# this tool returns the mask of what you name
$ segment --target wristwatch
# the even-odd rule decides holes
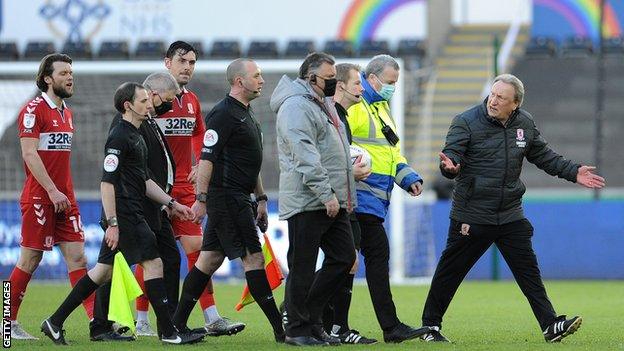
[[[207,193],[203,192],[196,195],[196,200],[202,203],[206,203],[207,199]]]
[[[176,202],[175,198],[172,197],[170,201],[168,202],[166,206],[170,209],[173,209],[174,203]]]
[[[118,221],[116,216],[110,216],[106,221],[107,226],[110,227],[117,227],[118,225]]]
[[[257,202],[264,201],[268,202],[268,196],[265,194],[260,194],[262,195],[258,195],[255,197],[256,201]]]

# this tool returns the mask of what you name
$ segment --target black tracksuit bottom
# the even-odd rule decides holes
[[[524,219],[501,225],[484,225],[470,224],[469,235],[460,234],[461,223],[451,219],[446,247],[442,254],[435,271],[423,312],[422,321],[425,326],[441,326],[443,316],[460,284],[468,272],[479,259],[493,243],[497,246],[512,272],[517,283],[529,302],[533,312],[542,330],[554,322],[557,317],[545,290],[540,274],[537,259],[532,247],[531,238],[533,234],[533,227],[528,220]]]
[[[322,313],[325,306],[338,289],[342,287],[349,271],[355,260],[355,251],[348,214],[342,208],[336,217],[332,218],[328,217],[325,210],[303,212],[295,215],[288,219],[289,250],[287,255],[289,271],[286,283],[285,300],[288,318],[286,325],[286,334],[291,337],[304,336],[310,336],[312,325],[322,325]],[[323,250],[325,257],[321,268],[315,275],[315,271],[319,248]]]

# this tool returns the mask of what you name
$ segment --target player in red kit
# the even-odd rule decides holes
[[[191,207],[195,200],[196,195],[195,186],[195,167],[203,146],[205,127],[199,100],[195,94],[186,88],[192,77],[197,59],[197,50],[191,45],[182,41],[176,41],[170,45],[164,59],[166,68],[176,79],[182,91],[172,102],[164,103],[156,108],[165,110],[157,112],[156,122],[165,136],[168,145],[172,153],[176,166],[174,185],[171,195],[180,203]],[[244,329],[245,325],[220,316],[215,304],[212,282],[210,282],[198,300],[204,315],[206,334],[214,336],[236,334]],[[189,221],[181,221],[177,219],[171,219],[173,231],[183,248],[187,257],[189,270],[193,267],[200,253],[202,242],[202,226]],[[147,316],[148,304],[147,299],[143,296],[137,299],[137,335],[153,335]],[[142,283],[142,270],[138,267],[136,271],[137,280]],[[158,112],[169,111],[163,114]]]
[[[10,276],[11,286],[11,336],[15,339],[37,339],[21,328],[17,320],[17,315],[31,277],[41,261],[44,251],[51,251],[54,245],[58,245],[64,257],[72,286],[87,273],[84,249],[84,236],[80,216],[74,194],[70,168],[70,156],[74,128],[72,112],[65,104],[64,99],[71,97],[74,91],[72,65],[72,58],[63,54],[51,54],[44,57],[40,64],[36,83],[42,94],[27,103],[19,113],[18,128],[26,177],[20,201],[22,215],[21,242],[20,257]],[[93,317],[93,294],[83,304],[90,319]]]

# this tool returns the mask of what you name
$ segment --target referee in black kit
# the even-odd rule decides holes
[[[158,72],[148,75],[143,84],[147,91],[152,104],[148,108],[150,116],[138,129],[147,147],[147,168],[151,179],[162,189],[169,194],[173,183],[175,171],[175,165],[172,154],[162,133],[156,124],[153,118],[170,110],[172,102],[180,90],[178,83],[172,75],[167,72]],[[175,312],[179,295],[180,263],[181,257],[173,233],[166,206],[161,205],[144,196],[142,201],[144,217],[151,230],[155,233],[159,256],[163,263],[163,277],[166,288],[169,309],[171,316]],[[92,341],[125,340],[129,337],[119,335],[116,331],[111,330],[112,323],[107,320],[111,284],[109,282],[101,286],[96,293],[94,312],[94,318],[90,324],[90,336]],[[122,116],[119,112],[113,119],[109,132],[123,120]]]
[[[144,217],[142,201],[146,196],[160,204],[166,204],[173,214],[185,218],[194,218],[191,210],[168,195],[150,178],[147,166],[147,148],[144,140],[138,130],[143,122],[148,118],[148,107],[152,105],[147,92],[143,86],[137,83],[128,82],[121,85],[114,94],[115,109],[123,116],[121,121],[112,128],[105,146],[104,170],[101,183],[102,203],[106,218],[106,228],[97,263],[83,278],[78,281],[68,296],[52,316],[42,322],[41,329],[55,344],[66,344],[64,337],[63,323],[75,308],[101,285],[111,281],[114,256],[120,250],[130,265],[137,263],[141,264],[145,271],[145,283],[147,294],[157,316],[164,343],[179,344],[186,344],[200,341],[204,336],[186,331],[179,333],[173,325],[169,309],[163,277],[162,261],[159,256],[155,235],[149,227]]]
[[[203,235],[202,251],[195,265],[188,274],[184,282],[181,296],[174,318],[175,325],[180,329],[187,329],[188,318],[196,302],[213,274],[222,264],[226,256],[231,260],[241,258],[249,290],[271,324],[276,341],[283,342],[285,338],[281,320],[264,268],[264,259],[254,220],[250,193],[254,192],[259,203],[256,221],[260,227],[265,227],[267,220],[267,198],[263,191],[260,175],[262,160],[262,135],[260,127],[254,116],[249,103],[260,95],[264,81],[259,68],[252,59],[236,59],[228,66],[226,75],[231,88],[229,94],[207,114],[203,148],[197,172],[197,199],[192,208],[198,222],[208,213],[208,223]]]

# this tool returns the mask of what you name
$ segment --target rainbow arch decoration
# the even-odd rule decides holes
[[[337,36],[339,39],[352,41],[357,46],[364,40],[373,38],[381,24],[390,14],[406,5],[421,2],[425,4],[426,0],[353,0],[347,11],[342,19]]]
[[[533,0],[533,16],[532,35],[537,36],[541,35],[554,37],[560,40],[573,35],[578,35],[592,38],[597,41],[599,37],[600,0]],[[605,0],[604,25],[604,33],[605,37],[610,37],[621,36],[624,22],[624,0]]]

